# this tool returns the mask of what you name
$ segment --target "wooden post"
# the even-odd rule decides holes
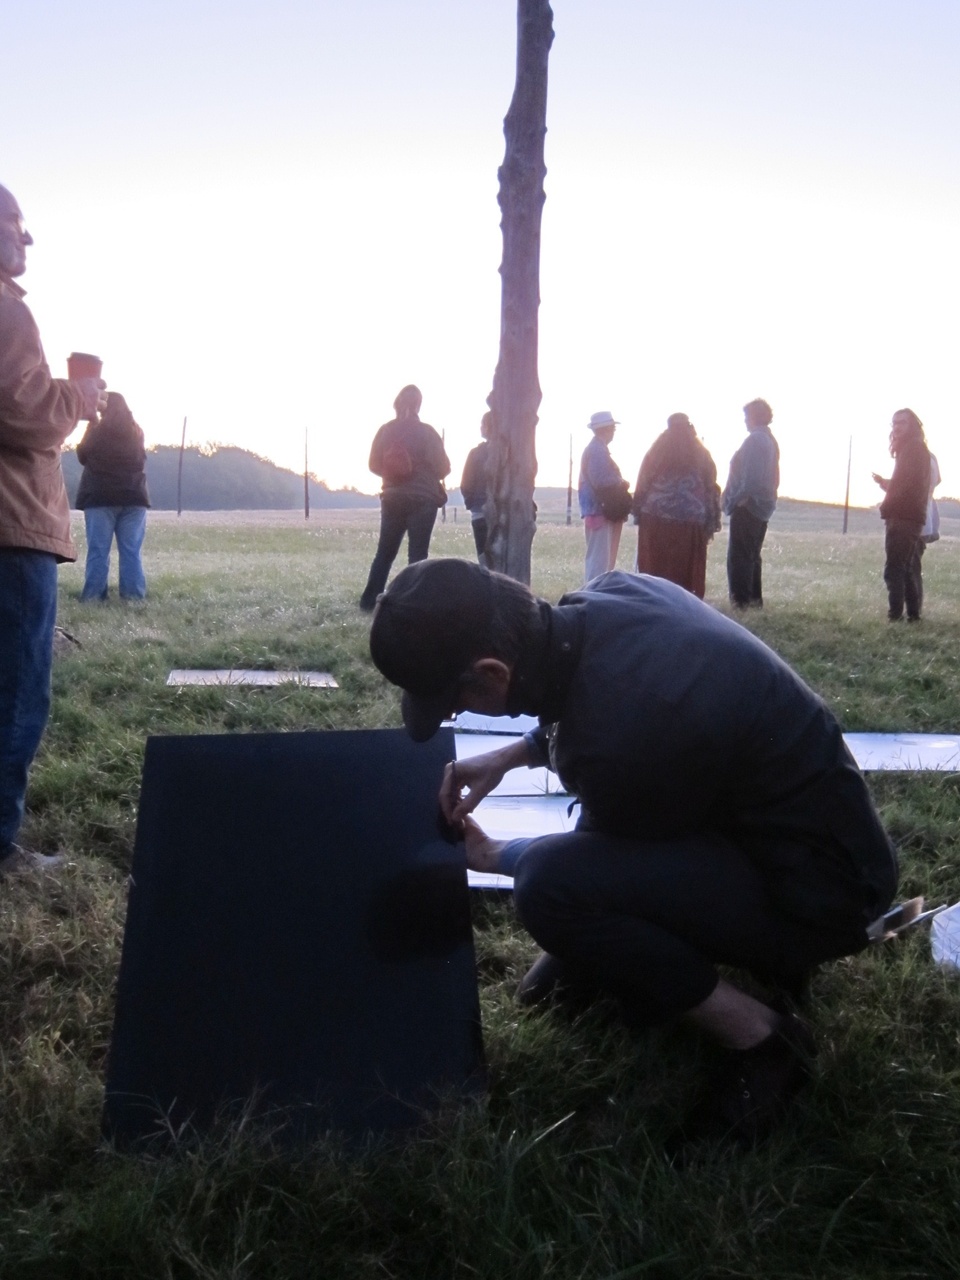
[[[569,438],[568,477],[566,513],[566,525],[570,526],[572,522],[572,484],[573,462],[573,454],[572,433]]]
[[[187,419],[185,415],[183,422],[181,443],[178,464],[177,505],[177,513],[179,519],[182,508],[181,504],[182,490],[182,477]]]
[[[304,460],[304,516],[305,520],[309,519],[310,511],[309,496],[308,457],[308,429],[305,427]]]
[[[490,532],[486,552],[489,566],[529,585],[531,569],[531,549],[535,528],[533,494],[537,468],[535,438],[541,394],[538,373],[538,329],[540,235],[544,196],[547,83],[548,57],[553,38],[552,13],[548,0],[517,0],[518,35],[516,80],[513,96],[504,122],[505,154],[499,173],[503,252],[501,266],[501,322],[499,356],[488,404],[492,412],[490,437],[491,489],[486,512]]]
[[[852,452],[852,434],[849,439],[848,454],[848,462],[842,531],[844,535],[848,530],[849,499],[850,491]]]

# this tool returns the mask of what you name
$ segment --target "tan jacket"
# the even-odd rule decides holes
[[[46,363],[37,326],[23,299],[24,291],[11,279],[0,275],[0,546],[32,549],[52,553],[60,560],[76,560],[76,552],[70,533],[70,511],[61,468],[60,446],[78,423],[82,409],[81,391],[65,379],[53,379]]]

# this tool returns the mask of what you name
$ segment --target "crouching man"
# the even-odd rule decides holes
[[[864,949],[869,925],[890,905],[897,882],[896,857],[834,716],[793,671],[755,636],[672,583],[643,575],[609,572],[552,606],[512,580],[461,560],[435,559],[407,567],[379,599],[370,634],[371,656],[381,672],[403,690],[403,719],[413,739],[424,742],[453,711],[538,716],[541,727],[517,742],[447,768],[440,800],[445,816],[464,828],[469,866],[513,874],[518,918],[545,952],[520,986],[528,1001],[551,989],[558,978],[611,993],[623,1001],[633,1022],[652,1025],[683,1017],[728,1050],[723,1071],[690,1129],[723,1132],[745,1146],[766,1135],[807,1077],[815,1047],[809,1028],[779,998],[799,992],[814,965]],[[583,808],[575,832],[501,844],[487,839],[469,814],[511,768],[549,763]],[[757,999],[718,975],[717,965],[741,967],[770,988],[770,1004]]]

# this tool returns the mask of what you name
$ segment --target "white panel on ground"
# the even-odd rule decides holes
[[[330,673],[311,671],[272,671],[248,669],[177,669],[170,672],[166,682],[167,686],[241,686],[274,687],[284,684],[293,684],[306,687],[327,688],[339,688],[337,681]]]
[[[574,829],[578,811],[568,814],[571,799],[554,773],[544,768],[527,769],[510,770],[498,787],[480,804],[474,814],[482,828],[494,838],[502,840],[558,833]],[[960,772],[960,735],[932,734],[849,733],[843,736],[860,768],[865,771],[937,771]],[[538,723],[531,717],[486,717],[463,712],[453,721],[457,758],[464,759],[501,747],[511,738],[517,738]],[[513,878],[468,871],[471,888],[512,889]]]
[[[960,735],[915,734],[849,733],[843,736],[862,771],[937,771],[960,772]]]
[[[562,787],[556,774],[544,767],[533,768],[522,767],[509,771],[491,796],[544,796],[550,794],[562,793]],[[502,747],[512,740],[506,736],[457,732],[455,739],[457,759],[462,760]]]

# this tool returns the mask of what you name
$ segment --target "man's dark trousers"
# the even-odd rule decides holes
[[[762,607],[761,551],[768,523],[759,519],[743,507],[738,507],[731,513],[729,521],[727,564],[728,583],[730,599],[735,606],[743,608],[753,605]]]

